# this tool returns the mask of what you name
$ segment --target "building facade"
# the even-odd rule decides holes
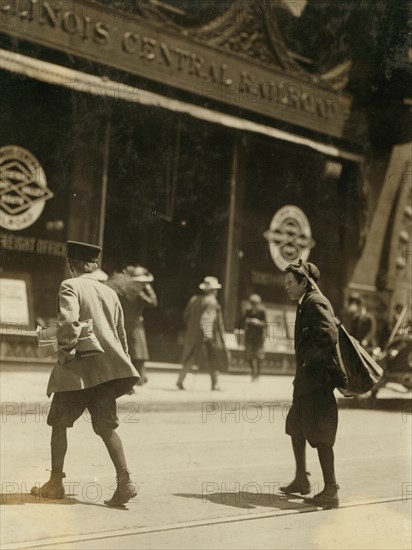
[[[143,264],[153,272],[160,307],[145,319],[153,360],[178,362],[182,309],[205,275],[215,275],[223,282],[222,298],[230,347],[237,348],[231,336],[244,299],[252,292],[260,293],[267,307],[270,324],[267,369],[286,372],[290,368],[292,307],[284,296],[282,270],[286,264],[302,257],[318,264],[322,274],[321,286],[339,312],[350,289],[362,291],[373,309],[384,316],[394,303],[410,301],[411,169],[410,144],[402,133],[379,148],[366,143],[360,129],[369,113],[356,96],[345,91],[354,66],[348,58],[326,68],[289,49],[282,31],[298,16],[283,2],[212,2],[193,7],[190,3],[141,1],[126,2],[7,2],[2,4],[1,41],[2,121],[0,155],[2,193],[0,227],[2,254],[2,360],[30,362],[36,352],[33,331],[36,325],[54,322],[56,294],[61,280],[66,276],[65,243],[67,239],[103,244],[102,268],[109,273],[130,262]]]

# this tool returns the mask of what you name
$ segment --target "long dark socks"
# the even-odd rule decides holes
[[[332,447],[321,447],[317,449],[325,485],[326,484],[336,484],[336,480],[334,466],[334,452]]]
[[[67,428],[62,428],[52,427],[51,446],[51,464],[53,473],[63,473],[64,461],[67,450]]]
[[[102,438],[106,446],[109,453],[111,459],[115,467],[117,475],[122,474],[128,471],[126,460],[123,447],[122,442],[118,434],[113,430],[107,430]]]
[[[296,475],[300,475],[305,474],[306,476],[306,442],[304,438],[298,438],[292,437],[292,443],[293,449],[296,465]]]

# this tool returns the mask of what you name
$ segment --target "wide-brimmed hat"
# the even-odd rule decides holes
[[[67,241],[67,255],[69,259],[75,260],[79,260],[89,262],[97,262],[99,257],[102,250],[100,246],[87,243],[80,242],[74,241]]]
[[[145,268],[141,266],[133,266],[129,265],[123,271],[125,274],[129,275],[132,280],[137,282],[148,283],[152,282],[154,279],[153,275]]]
[[[217,278],[213,276],[207,276],[199,286],[200,290],[217,290],[222,288],[222,286],[219,282]]]

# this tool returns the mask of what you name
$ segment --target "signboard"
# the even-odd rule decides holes
[[[301,259],[305,262],[308,258],[311,250],[315,245],[311,232],[311,228],[307,217],[301,209],[292,205],[287,205],[277,211],[272,219],[269,230],[264,233],[264,236],[268,242],[271,256],[276,266],[283,272],[290,263],[294,263]]]
[[[293,73],[271,67],[211,46],[206,43],[148,22],[131,18],[115,9],[89,1],[72,1],[36,2],[19,0],[12,2],[3,2],[0,8],[0,30],[10,35],[117,68],[127,72],[196,94],[206,100],[214,100],[275,119],[285,121],[338,137],[342,136],[343,127],[351,106],[351,97],[336,93]],[[72,83],[80,91],[85,91],[80,83]]]
[[[24,325],[29,325],[30,321],[28,297],[27,285],[25,280],[18,279],[0,278],[0,323],[4,325],[8,323],[16,323]]]
[[[21,253],[32,253],[45,256],[60,258],[66,258],[67,254],[67,247],[66,243],[62,242],[44,239],[40,239],[35,237],[25,237],[17,234],[0,232],[0,248],[2,261],[4,260],[9,253],[11,255],[16,252]]]
[[[13,231],[25,229],[34,223],[40,216],[47,200],[53,197],[53,193],[48,189],[44,172],[38,160],[28,151],[21,147],[12,145],[0,147],[0,226]]]

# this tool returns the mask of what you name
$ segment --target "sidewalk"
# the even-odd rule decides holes
[[[290,402],[293,388],[292,384],[293,376],[272,376],[264,375],[259,380],[252,382],[249,375],[236,375],[224,374],[220,376],[220,383],[221,391],[210,391],[210,376],[205,373],[196,373],[188,374],[185,381],[186,391],[179,391],[176,386],[178,369],[171,369],[163,373],[153,369],[148,371],[149,382],[144,386],[136,386],[134,395],[126,395],[118,400],[120,407],[132,402],[138,404],[143,411],[194,409],[198,409],[200,404],[208,402],[244,403],[257,402],[261,404],[265,402],[274,402],[285,403]],[[35,370],[21,369],[17,370],[0,370],[0,400],[3,410],[7,405],[7,414],[12,414],[24,409],[25,413],[35,412],[36,408],[46,406],[50,401],[45,393],[49,376],[50,369]]]
[[[126,395],[118,400],[119,408],[126,408],[131,403],[138,404],[140,411],[198,410],[200,405],[207,403],[225,403],[228,410],[237,404],[256,403],[262,405],[266,403],[284,405],[291,402],[293,390],[293,377],[286,375],[262,375],[260,379],[252,382],[249,374],[224,374],[220,376],[221,391],[210,391],[210,376],[205,373],[191,373],[187,375],[185,382],[186,391],[179,391],[176,387],[178,368],[174,365],[162,365],[148,370],[149,381],[144,387],[136,386],[134,395]],[[15,369],[0,369],[0,402],[2,406],[2,414],[11,415],[22,411],[26,414],[35,413],[47,406],[51,400],[46,396],[46,391],[50,368],[25,368]],[[374,403],[367,399],[344,399],[339,392],[335,392],[341,408],[400,408],[402,403],[410,402],[411,392],[401,393],[389,388],[383,388],[379,393],[377,402]]]
[[[363,527],[368,524],[367,536],[376,529],[383,541],[373,547],[389,550],[392,542],[410,541],[410,418],[384,411],[343,410],[337,444],[337,467],[341,489],[341,510],[319,512],[299,498],[279,494],[278,487],[291,477],[291,448],[284,430],[284,407],[291,401],[292,377],[267,375],[252,383],[249,376],[223,375],[221,379],[222,392],[210,392],[210,378],[205,374],[190,375],[185,383],[187,391],[176,390],[177,372],[149,372],[149,383],[134,394],[121,398],[120,430],[132,472],[138,485],[138,496],[124,508],[109,508],[102,502],[113,494],[114,471],[100,439],[93,435],[87,415],[81,417],[69,435],[69,450],[65,464],[67,496],[59,502],[30,495],[32,485],[41,485],[48,476],[50,433],[43,414],[37,415],[40,405],[50,403],[44,393],[49,373],[45,371],[2,372],[0,377],[2,405],[1,463],[2,483],[0,512],[2,523],[1,545],[6,550],[21,550],[25,548],[233,548],[306,548],[309,540],[317,550],[355,548],[368,549]],[[308,469],[311,473],[312,492],[318,491],[321,475],[316,451],[308,448]],[[251,535],[263,529],[277,535],[265,546]],[[338,546],[340,528],[351,538],[351,546]],[[309,524],[304,535],[297,537],[295,525]],[[272,410],[255,407],[265,402],[273,405]],[[397,535],[396,539],[388,532],[389,526]]]

